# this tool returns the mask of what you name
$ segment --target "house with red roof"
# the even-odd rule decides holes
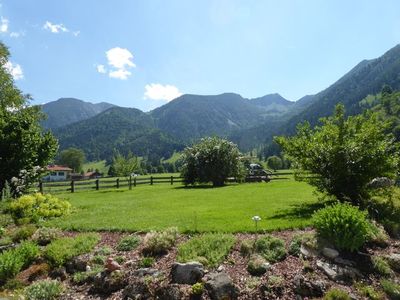
[[[46,168],[49,173],[49,174],[41,179],[44,181],[64,181],[68,179],[69,179],[70,175],[71,174],[73,170],[70,168],[66,166],[56,165],[50,165]]]

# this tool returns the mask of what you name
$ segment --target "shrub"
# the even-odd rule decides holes
[[[103,256],[107,256],[111,254],[112,253],[112,249],[109,247],[105,246],[100,248],[95,251],[95,254]]]
[[[96,275],[104,270],[105,269],[101,266],[94,266],[90,271],[82,272],[77,272],[73,274],[72,278],[72,282],[73,282],[76,284],[82,284],[91,280],[93,280]]]
[[[346,291],[336,288],[332,288],[326,293],[323,299],[326,300],[351,300],[351,298]]]
[[[122,256],[116,256],[114,259],[117,263],[122,264],[125,260],[126,259]]]
[[[400,300],[400,284],[397,284],[391,281],[384,279],[380,282],[384,291],[391,300]]]
[[[248,263],[247,270],[251,275],[256,276],[260,276],[264,274],[267,270],[269,265],[263,257],[258,254],[253,254],[250,258]]]
[[[36,245],[31,242],[25,242],[18,246],[17,248],[6,251],[0,254],[0,279],[3,283],[7,280],[12,278],[20,272],[22,268],[28,266],[39,254],[39,249]]]
[[[374,270],[379,274],[383,276],[390,276],[394,273],[393,272],[388,263],[383,257],[375,256],[373,257],[372,258],[372,262]]]
[[[123,237],[119,242],[116,249],[119,251],[130,251],[134,249],[139,245],[140,241],[140,239],[136,236],[125,236],[127,237]]]
[[[24,292],[25,296],[28,300],[50,300],[57,299],[62,293],[64,289],[61,283],[56,280],[42,280],[34,283],[26,288]]]
[[[101,255],[95,255],[91,260],[92,263],[95,264],[100,265],[104,265],[104,264],[106,260],[105,256]]]
[[[302,244],[307,244],[305,245],[312,247],[310,248],[314,248],[316,247],[316,243],[314,234],[310,233],[305,233],[301,234],[298,234],[294,235],[289,245],[289,251],[288,249],[289,254],[293,255],[294,256],[299,256],[300,254],[300,249]]]
[[[16,222],[21,219],[30,221],[31,222],[36,222],[40,219],[46,219],[54,217],[59,217],[68,214],[71,206],[69,202],[61,200],[49,194],[44,195],[39,193],[37,193],[30,195],[25,195],[12,202],[10,205],[9,210],[12,216]]]
[[[202,295],[204,291],[204,287],[203,283],[198,282],[198,283],[193,284],[191,288],[191,294],[194,295],[198,295],[198,296]]]
[[[286,256],[286,252],[285,245],[283,240],[272,236],[268,235],[258,239],[255,244],[255,251],[263,256],[267,261],[272,263],[283,260]]]
[[[38,244],[43,246],[48,244],[52,241],[62,236],[62,232],[60,229],[56,228],[51,228],[43,227],[41,228],[40,228],[33,234],[32,239],[36,241]]]
[[[33,236],[33,235],[37,229],[36,226],[35,226],[31,224],[27,224],[29,225],[24,225],[15,229],[12,234],[12,241],[15,242],[19,242],[23,240],[25,240]]]
[[[334,245],[336,247],[341,250],[348,250],[353,251],[359,249],[367,240],[369,236],[370,224],[367,219],[367,212],[360,211],[358,208],[349,204],[334,204],[336,205],[329,206],[318,211],[313,216],[313,223],[316,228],[318,236],[324,239],[331,241]]]
[[[247,257],[248,256],[253,252],[254,242],[255,241],[249,240],[242,240],[240,246],[240,252],[243,257]]]
[[[44,251],[44,255],[49,261],[53,266],[58,267],[63,265],[69,260],[79,255],[90,252],[98,242],[100,238],[98,234],[92,233],[86,233],[76,236],[75,238],[69,237],[62,238],[55,240],[48,245]]]
[[[379,300],[384,299],[384,297],[381,292],[376,291],[372,286],[361,283],[359,283],[355,285],[355,286],[360,295],[366,297],[371,300]]]
[[[178,248],[178,254],[177,259],[181,262],[186,262],[196,260],[201,257],[205,258],[208,266],[213,267],[217,265],[226,257],[230,250],[233,246],[235,242],[234,236],[226,234],[202,234],[204,235],[197,236],[182,244]]]
[[[368,242],[374,245],[381,246],[379,247],[384,247],[388,246],[389,242],[389,237],[382,226],[373,221],[374,222],[371,222],[369,231]]]
[[[178,235],[178,231],[176,227],[172,227],[161,232],[151,232],[147,234],[144,239],[144,244],[143,253],[151,255],[158,255],[166,253],[169,249],[173,247]]]
[[[140,261],[139,263],[139,267],[142,268],[148,268],[154,265],[155,261],[156,260],[152,257],[143,257]]]
[[[0,238],[4,236],[3,235],[5,234],[5,228],[0,226]]]

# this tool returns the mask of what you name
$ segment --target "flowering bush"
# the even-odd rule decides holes
[[[15,221],[22,220],[29,222],[36,222],[40,219],[46,219],[54,217],[59,217],[68,214],[71,206],[69,202],[61,200],[49,194],[44,195],[40,193],[34,193],[36,194],[22,196],[10,204],[9,210]]]

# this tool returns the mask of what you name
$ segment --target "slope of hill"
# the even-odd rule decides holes
[[[91,118],[54,130],[54,134],[59,140],[61,150],[70,147],[76,147],[82,149],[86,154],[88,160],[91,161],[111,158],[115,149],[125,154],[131,150],[135,155],[143,156],[151,154],[161,157],[170,157],[175,150],[181,150],[182,146],[166,134],[157,129],[151,116],[137,109],[117,107],[113,107]]]
[[[85,102],[81,100],[73,98],[62,98],[42,105],[42,111],[47,115],[47,119],[42,122],[42,126],[47,129],[54,129],[83,120],[90,118],[116,105],[104,102],[95,104],[89,102]]]
[[[269,115],[273,116],[280,115],[287,113],[293,109],[295,105],[295,102],[290,101],[286,99],[276,92],[275,94],[269,94],[262,97],[251,99],[249,99],[250,103],[254,105],[258,106],[264,109],[264,116],[269,116]]]

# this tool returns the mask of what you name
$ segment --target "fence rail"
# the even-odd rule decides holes
[[[107,189],[115,189],[126,188],[131,189],[139,185],[145,185],[143,184],[152,185],[161,183],[170,185],[183,183],[183,178],[179,176],[159,176],[155,177],[152,176],[148,177],[111,178],[108,177],[96,179],[82,180],[75,180],[59,182],[38,182],[35,189],[37,189],[42,193],[62,193],[69,192],[73,193],[79,191]],[[288,172],[286,173],[273,173],[271,180],[278,180],[287,179],[289,178],[284,176],[293,174]],[[236,178],[230,178],[227,182],[236,182]],[[262,181],[260,180],[248,180],[249,182],[256,181]]]

